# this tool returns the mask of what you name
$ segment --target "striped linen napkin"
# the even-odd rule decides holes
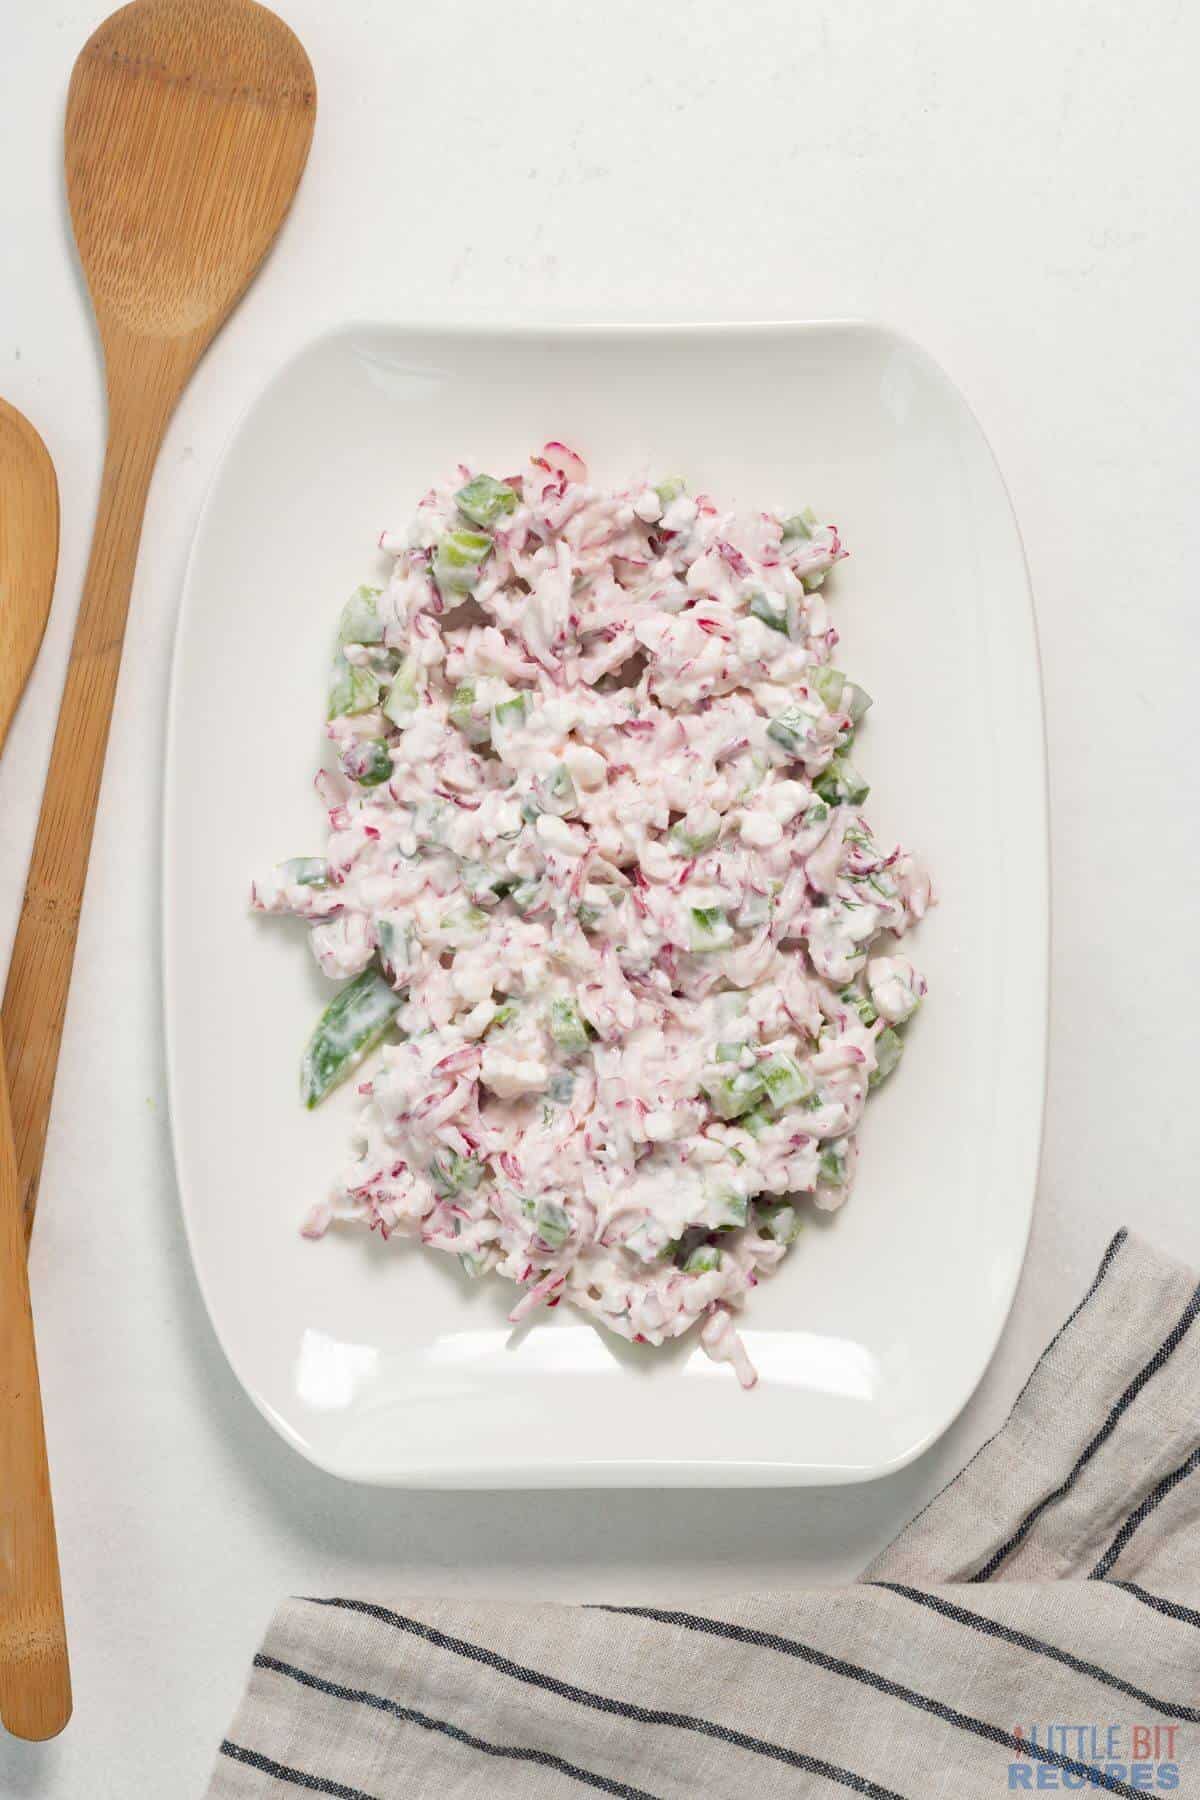
[[[1200,1290],[1195,1275],[1123,1231],[1110,1244],[1091,1287],[1038,1362],[1004,1426],[852,1586],[678,1608],[290,1599],[275,1615],[217,1765],[208,1800],[280,1800],[299,1792],[357,1800],[563,1800],[586,1789],[631,1800],[779,1800],[853,1793],[889,1800],[987,1800],[1011,1791],[1200,1792],[1200,1480],[1188,1480],[1200,1463]]]

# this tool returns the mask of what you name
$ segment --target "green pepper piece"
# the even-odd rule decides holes
[[[371,966],[340,990],[322,1015],[303,1055],[301,1070],[302,1099],[310,1110],[334,1087],[356,1069],[368,1052],[383,1038],[404,998],[394,990],[379,970]]]

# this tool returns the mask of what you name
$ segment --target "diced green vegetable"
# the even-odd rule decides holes
[[[765,1088],[768,1101],[776,1111],[784,1111],[803,1102],[812,1095],[815,1086],[811,1073],[785,1054],[779,1054],[758,1065],[758,1072]]]
[[[535,1226],[537,1235],[550,1249],[560,1249],[565,1243],[571,1231],[570,1221],[565,1209],[560,1203],[543,1197],[538,1203],[535,1214]]]
[[[757,1139],[761,1133],[774,1123],[773,1118],[762,1105],[753,1107],[739,1118],[738,1123],[741,1128],[747,1130],[751,1136]]]
[[[518,1008],[515,1003],[508,1002],[498,1007],[486,1030],[490,1031],[504,1026],[516,1015]]]
[[[815,720],[813,714],[794,704],[772,720],[767,727],[767,736],[794,756],[802,755],[815,738]]]
[[[515,883],[508,895],[518,912],[524,913],[535,903],[542,891],[542,883],[540,879],[529,879]]]
[[[325,887],[329,884],[330,872],[328,861],[321,858],[293,858],[279,865],[278,874],[280,880],[287,885],[299,885],[315,887]]]
[[[720,1268],[722,1260],[722,1252],[718,1246],[710,1244],[700,1244],[689,1253],[682,1264],[683,1271],[692,1274],[698,1274],[710,1272]]]
[[[876,1022],[878,1014],[870,998],[853,988],[847,988],[839,994],[840,1001],[855,1012],[863,1026],[869,1027]]]
[[[701,1086],[715,1112],[723,1119],[731,1119],[743,1116],[756,1106],[763,1096],[764,1090],[761,1078],[756,1070],[739,1070],[731,1075],[704,1079]]]
[[[749,1212],[749,1202],[743,1194],[734,1189],[724,1189],[715,1198],[715,1209],[719,1215],[719,1221],[715,1228],[722,1231],[737,1229],[743,1227],[747,1224]]]
[[[723,909],[716,907],[691,907],[689,911],[691,924],[690,933],[690,947],[695,953],[706,953],[724,948],[732,941],[733,931]]]
[[[674,476],[666,478],[655,487],[655,491],[664,510],[673,502],[684,494],[686,485],[683,477]]]
[[[869,785],[844,757],[835,756],[830,764],[814,783],[815,792],[831,806],[843,804],[860,805],[870,793]]]
[[[372,710],[378,702],[381,690],[378,675],[371,667],[349,663],[343,651],[339,647],[333,659],[328,697],[327,717],[331,719],[340,716],[355,716]]]
[[[460,730],[471,744],[481,744],[490,738],[490,722],[486,713],[481,713],[476,704],[476,688],[472,682],[459,684],[453,695],[448,709],[451,722]]]
[[[818,800],[810,804],[803,815],[802,822],[805,828],[811,828],[828,820],[830,807],[823,801]]]
[[[577,809],[578,799],[573,780],[565,764],[559,764],[551,774],[537,778],[534,785],[534,800],[537,810],[560,817],[565,817]]]
[[[603,910],[600,906],[581,901],[575,907],[575,915],[581,928],[587,930],[595,927],[601,919]]]
[[[531,698],[527,692],[521,692],[509,698],[499,702],[492,708],[492,735],[494,740],[498,732],[519,728],[527,722],[531,707]]]
[[[751,614],[769,627],[782,633],[787,633],[789,624],[786,602],[782,597],[769,594],[764,591],[756,591],[750,598],[749,609]]]
[[[390,722],[401,727],[409,723],[417,710],[419,702],[419,686],[418,682],[419,666],[415,657],[407,656],[402,662],[393,676],[389,690],[383,706],[383,712]]]
[[[899,1063],[903,1054],[904,1042],[900,1034],[891,1027],[885,1027],[875,1040],[875,1050],[877,1066],[869,1078],[869,1086],[876,1087],[893,1072]]]
[[[549,1022],[551,1034],[557,1044],[568,1054],[576,1054],[586,1049],[589,1042],[586,1026],[575,1002],[568,998],[551,999],[549,1013]]]
[[[447,934],[453,947],[460,947],[468,943],[488,925],[488,914],[477,906],[470,904],[457,907],[440,919],[438,929]]]
[[[805,508],[799,513],[782,520],[783,545],[793,545],[799,542],[811,539],[819,524],[817,516],[811,508]]]
[[[840,708],[847,679],[843,672],[827,664],[813,670],[807,678],[811,687],[818,693],[829,712],[835,712]]]
[[[736,1061],[740,1059],[744,1046],[742,1042],[719,1042],[716,1047],[715,1057],[718,1062]]]
[[[772,1201],[759,1201],[755,1205],[756,1215],[761,1224],[776,1242],[786,1245],[793,1244],[802,1229],[802,1221],[796,1207],[786,1200]]]
[[[348,1076],[385,1034],[404,999],[375,967],[366,969],[338,993],[322,1015],[303,1055],[301,1071],[302,1096],[307,1107],[314,1108],[330,1089]]]
[[[484,533],[465,530],[457,530],[446,535],[439,544],[434,564],[434,576],[440,588],[455,593],[467,593],[476,585],[483,564],[494,548],[492,539]]]
[[[696,829],[690,829],[684,820],[677,822],[672,828],[670,834],[672,846],[681,853],[688,855],[698,855],[710,848],[716,843],[720,833],[720,820],[717,816],[715,822]]]
[[[503,870],[494,869],[479,861],[469,860],[462,864],[462,883],[474,901],[481,902],[502,898],[509,893],[513,884]]]
[[[444,1198],[463,1191],[472,1191],[478,1188],[485,1172],[483,1165],[473,1157],[465,1157],[453,1151],[446,1151],[433,1157],[429,1166],[429,1175],[435,1190]]]
[[[407,967],[408,961],[409,933],[408,927],[399,917],[383,915],[376,919],[376,932],[381,956],[387,968],[394,973]]]
[[[552,1075],[547,1085],[546,1092],[549,1099],[559,1104],[569,1104],[573,1094],[575,1082],[575,1075],[570,1070],[559,1070]]]
[[[359,745],[356,757],[361,759],[361,771],[353,777],[362,787],[373,787],[387,781],[392,776],[393,766],[386,741],[382,739],[373,739]]]
[[[339,645],[352,644],[370,645],[382,642],[384,634],[384,625],[379,616],[377,602],[381,589],[361,585],[353,593],[343,609],[339,625]]]
[[[840,1185],[844,1182],[846,1173],[846,1147],[845,1140],[839,1139],[826,1144],[819,1158],[820,1179],[832,1185]]]
[[[475,477],[456,493],[455,498],[459,510],[473,523],[486,528],[493,528],[500,519],[514,513],[517,503],[517,495],[511,487],[486,473]]]
[[[851,683],[848,703],[847,707],[852,723],[857,726],[874,703],[871,696],[866,690],[856,683]]]

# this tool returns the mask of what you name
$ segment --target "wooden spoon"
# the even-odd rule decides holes
[[[70,82],[65,135],[67,190],[76,240],[96,312],[107,368],[109,435],[94,537],[2,1014],[26,1230],[32,1223],[98,797],[145,501],[162,434],[195,364],[254,275],[284,219],[306,162],[315,118],[315,84],[307,54],[276,15],[250,0],[135,0],[101,25],[81,51]]]
[[[24,1229],[3,1062],[0,1053],[0,1717],[9,1730],[24,1738],[45,1739],[61,1730],[71,1713],[71,1691],[57,1552],[26,1265]],[[58,552],[58,493],[52,462],[38,434],[20,414],[0,400],[0,749],[41,642],[53,590]]]

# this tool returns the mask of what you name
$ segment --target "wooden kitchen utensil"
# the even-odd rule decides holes
[[[274,14],[250,0],[135,0],[100,25],[76,60],[69,89],[65,141],[67,191],[76,240],[94,306],[106,361],[110,430],[94,536],[2,1014],[26,1231],[32,1223],[98,797],[146,496],[165,425],[199,358],[254,275],[284,219],[306,163],[315,117],[315,82],[307,56],[295,36]]]
[[[23,1738],[44,1739],[60,1731],[71,1714],[71,1693],[58,1560],[27,1277],[24,1225],[2,1057],[0,1050],[0,1718],[9,1730]],[[58,552],[58,494],[53,466],[41,439],[22,415],[0,400],[0,749],[39,648],[52,596]]]

